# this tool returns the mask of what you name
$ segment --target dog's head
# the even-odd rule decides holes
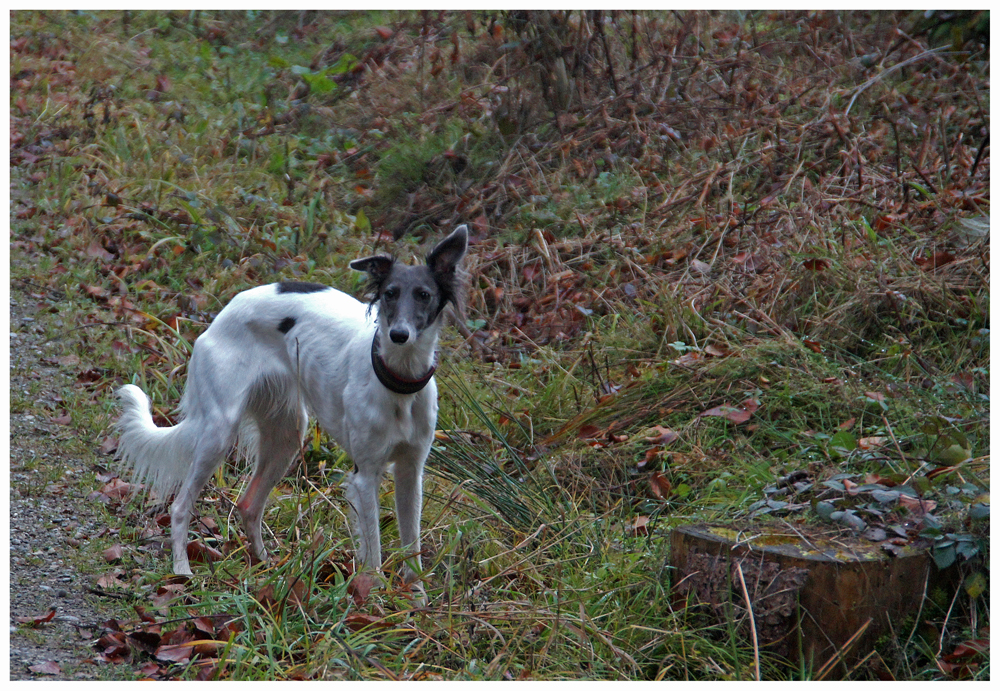
[[[468,234],[466,225],[461,225],[432,249],[423,265],[407,266],[396,261],[394,257],[379,255],[355,260],[350,263],[350,268],[368,273],[369,280],[366,292],[372,296],[369,308],[377,306],[380,319],[387,328],[390,338],[394,343],[403,344],[416,339],[429,326],[437,320],[445,306],[450,303],[461,314],[462,286],[459,265],[467,250]]]

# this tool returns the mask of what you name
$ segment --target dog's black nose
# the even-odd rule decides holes
[[[404,344],[408,339],[409,334],[408,331],[401,329],[391,329],[389,334],[391,339],[393,343],[400,344]]]

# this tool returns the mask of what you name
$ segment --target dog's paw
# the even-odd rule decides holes
[[[428,600],[423,584],[418,581],[403,585],[402,592],[403,596],[409,600],[412,604],[412,609],[422,609],[426,608]]]

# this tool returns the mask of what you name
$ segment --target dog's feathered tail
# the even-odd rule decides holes
[[[117,456],[134,469],[136,479],[146,483],[164,499],[180,488],[193,461],[193,453],[189,442],[185,420],[172,427],[157,427],[152,418],[150,400],[143,391],[136,386],[130,384],[122,387],[116,392],[123,412],[117,424],[120,435]]]

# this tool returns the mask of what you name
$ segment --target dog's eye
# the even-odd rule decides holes
[[[430,295],[428,291],[424,290],[419,290],[417,294],[418,299],[422,301],[427,301],[430,299]]]
[[[383,294],[385,298],[392,300],[398,298],[398,289],[394,288],[388,288]]]

